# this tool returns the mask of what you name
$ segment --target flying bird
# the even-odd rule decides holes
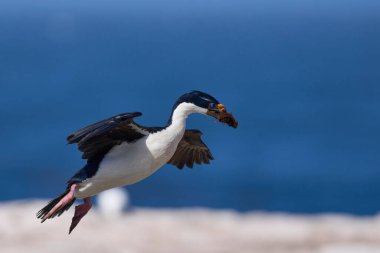
[[[220,122],[225,123],[232,127],[236,128],[238,123],[220,102],[213,97],[201,91],[192,91],[179,97],[173,106],[171,115],[166,127],[144,127],[134,122],[134,118],[141,116],[141,112],[123,113],[85,127],[66,137],[69,144],[77,144],[79,150],[83,153],[82,158],[87,160],[85,166],[76,173],[67,183],[67,187],[65,192],[51,201],[36,214],[42,222],[60,215],[71,207],[76,199],[83,199],[84,203],[76,206],[69,231],[69,235],[80,221],[92,207],[91,197],[108,189],[133,184],[146,178],[163,166],[168,163],[181,169],[185,166],[192,168],[194,164],[207,164],[214,159],[209,149],[201,139],[202,134],[199,130],[191,129],[186,129],[186,119],[190,114],[197,113],[212,116]]]

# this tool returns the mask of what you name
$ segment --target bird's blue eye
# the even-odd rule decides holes
[[[209,108],[214,108],[215,107],[215,103],[210,103],[209,106]]]

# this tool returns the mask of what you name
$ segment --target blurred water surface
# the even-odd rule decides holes
[[[380,160],[379,155],[380,129],[380,1],[302,1],[298,0],[284,1],[174,1],[170,0],[110,1],[91,1],[3,0],[0,4],[0,156],[0,200],[53,197],[63,190],[66,180],[84,164],[75,148],[65,144],[65,137],[78,128],[121,112],[141,111],[144,115],[136,121],[144,125],[162,125],[166,123],[172,104],[179,95],[193,89],[203,90],[215,96],[234,113],[240,124],[236,131],[203,116],[191,116],[188,127],[200,129],[216,160],[210,166],[199,166],[181,171],[168,165],[146,180],[129,187],[133,204],[141,206],[202,206],[218,208],[231,208],[243,211],[258,210],[297,212],[344,212],[358,214],[372,214],[380,211]]]

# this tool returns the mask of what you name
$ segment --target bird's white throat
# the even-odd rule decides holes
[[[176,107],[172,114],[171,119],[171,124],[162,131],[158,133],[156,137],[162,138],[161,143],[166,142],[168,149],[172,150],[175,151],[178,144],[182,138],[184,133],[186,129],[186,119],[190,114],[194,113],[207,114],[207,109],[202,108],[195,105],[191,103],[183,102]],[[171,156],[173,152],[169,152]]]
[[[207,109],[199,107],[191,103],[183,102],[176,107],[172,114],[171,119],[171,123],[177,125],[183,125],[185,128],[186,124],[186,120],[189,115],[193,113],[207,114]]]

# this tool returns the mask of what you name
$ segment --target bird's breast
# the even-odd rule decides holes
[[[160,167],[167,163],[171,158],[174,154],[177,148],[179,142],[182,138],[184,132],[171,132],[170,129],[165,129],[161,131],[150,135],[149,135],[146,142],[148,148],[154,160],[155,165]]]

